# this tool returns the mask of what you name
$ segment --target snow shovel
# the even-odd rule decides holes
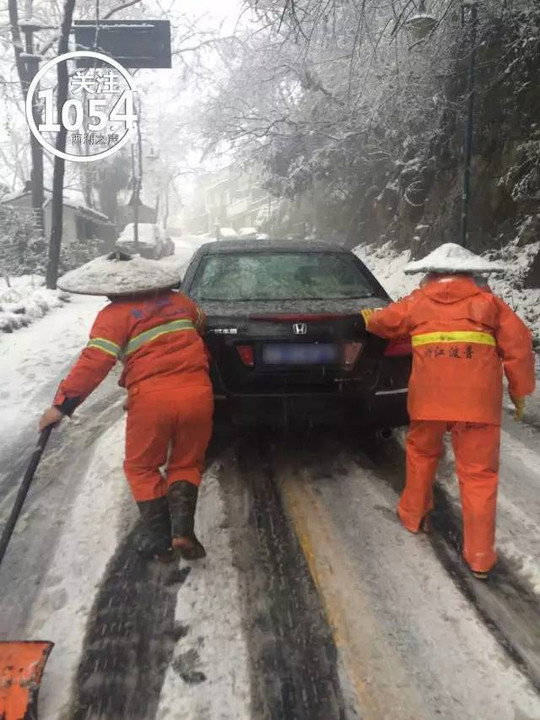
[[[54,643],[46,641],[0,641],[0,720],[37,720],[37,700],[40,683],[46,661]],[[32,480],[53,427],[51,425],[42,430],[20,487],[12,510],[0,538],[0,564],[3,559]]]

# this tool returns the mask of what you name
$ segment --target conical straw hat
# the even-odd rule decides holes
[[[178,285],[181,279],[177,270],[158,261],[148,259],[119,252],[114,252],[109,255],[99,257],[74,270],[68,272],[58,280],[58,287],[62,290],[78,294],[91,295],[120,296],[138,294],[170,288]]]
[[[470,273],[474,274],[504,272],[504,266],[487,260],[473,253],[460,245],[453,243],[445,243],[420,260],[408,264],[404,269],[405,274],[424,273]]]

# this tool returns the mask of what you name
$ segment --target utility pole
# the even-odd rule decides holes
[[[133,189],[132,199],[133,205],[133,218],[134,232],[133,236],[134,240],[134,252],[138,252],[139,247],[138,240],[139,209],[139,179],[137,165],[135,155],[135,148],[133,143],[131,147],[132,175]]]
[[[469,60],[467,74],[467,111],[464,142],[464,165],[461,210],[460,242],[463,247],[467,247],[468,237],[470,198],[471,166],[473,142],[473,134],[475,99],[476,51],[478,20],[478,8],[476,2],[463,3],[461,10],[462,26],[469,25],[470,29],[469,36]]]
[[[461,201],[460,242],[463,247],[467,246],[468,240],[470,201],[471,171],[474,125],[476,65],[478,24],[478,0],[462,0],[461,7],[461,25],[464,31],[468,28],[467,46],[469,50],[468,57],[467,80],[467,108],[464,132],[463,155],[463,175]],[[416,41],[415,45],[429,37],[437,26],[439,21],[427,13],[425,0],[420,0],[418,10],[408,19],[403,23],[406,27],[410,28]]]
[[[132,165],[134,181],[134,189],[133,198],[134,202],[133,213],[134,235],[134,251],[138,253],[139,247],[139,211],[140,195],[142,187],[143,162],[142,151],[142,136],[140,124],[141,120],[141,106],[140,99],[138,103],[136,124],[137,140],[137,162],[135,162],[135,150],[132,144]]]

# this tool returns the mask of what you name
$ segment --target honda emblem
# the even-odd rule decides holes
[[[294,334],[299,335],[306,335],[307,333],[307,324],[303,323],[293,324],[293,330]]]

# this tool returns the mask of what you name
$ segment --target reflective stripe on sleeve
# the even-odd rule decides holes
[[[175,320],[152,328],[134,337],[130,340],[125,348],[124,355],[127,356],[140,348],[144,344],[164,335],[189,330],[196,330],[191,320],[185,320]]]
[[[91,338],[87,345],[88,348],[93,348],[98,349],[104,352],[117,358],[121,355],[121,347],[117,344],[111,341],[104,338]]]
[[[494,336],[488,333],[471,331],[455,331],[451,332],[435,332],[416,335],[411,338],[413,347],[434,343],[458,343],[480,344],[492,346],[496,346],[496,342]]]

